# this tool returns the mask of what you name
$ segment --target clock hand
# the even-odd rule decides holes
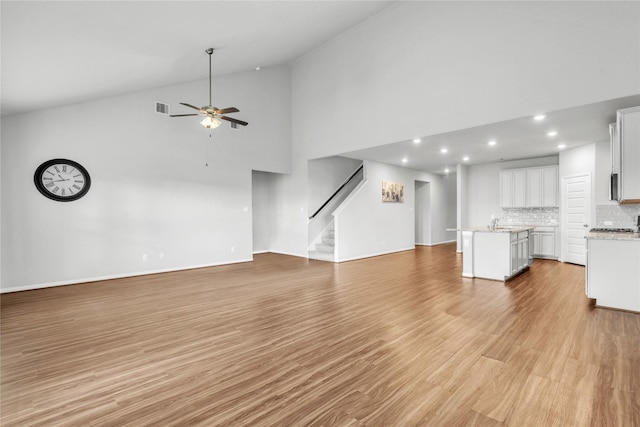
[[[65,179],[63,178],[58,174],[58,178],[59,176],[61,179],[56,181],[52,181],[55,182],[67,181],[70,179]]]

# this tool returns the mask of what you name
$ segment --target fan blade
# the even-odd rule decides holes
[[[187,103],[179,103],[182,105],[195,109],[199,111],[201,111],[201,108],[197,107]]]
[[[247,126],[248,124],[248,122],[243,121],[228,117],[224,116],[220,116],[219,118],[223,120],[224,120],[238,124],[243,126]]]
[[[198,116],[201,114],[180,114],[178,115],[171,115],[168,117],[176,117],[193,116]]]
[[[229,107],[229,108],[220,109],[215,111],[216,114],[221,114],[219,115],[230,113],[240,112],[239,111],[237,108],[233,107]]]

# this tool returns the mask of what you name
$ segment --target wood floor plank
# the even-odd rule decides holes
[[[4,294],[0,297],[0,425],[13,426],[117,425],[122,426],[192,425],[213,426],[415,426],[640,425],[640,315],[597,308],[584,296],[584,267],[538,259],[528,272],[506,283],[461,277],[462,259],[452,243],[356,261],[334,264],[269,253],[256,255],[254,262]]]

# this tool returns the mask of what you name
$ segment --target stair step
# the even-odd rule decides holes
[[[326,244],[316,244],[315,247],[315,251],[321,252],[325,252],[333,254],[335,250],[335,246],[331,244],[332,245]]]
[[[326,245],[330,245],[335,246],[335,239],[332,237],[323,236],[321,240],[322,244]]]

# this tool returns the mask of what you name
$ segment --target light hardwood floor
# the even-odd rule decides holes
[[[333,264],[274,254],[256,255],[255,262],[1,295],[1,426],[188,426],[323,426],[640,426],[640,314],[593,308],[584,294],[583,267],[538,259],[529,272],[507,283],[461,278],[461,258],[451,244],[350,262]]]

